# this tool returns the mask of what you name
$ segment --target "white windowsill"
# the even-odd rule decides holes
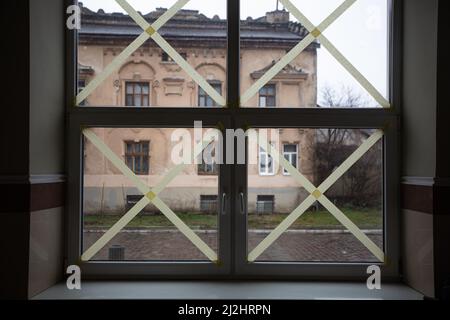
[[[80,299],[174,299],[182,300],[187,299],[212,300],[218,299],[231,300],[247,300],[251,299],[272,300],[301,300],[305,299],[324,300],[422,300],[423,295],[403,284],[395,283],[382,284],[382,290],[368,290],[365,283],[333,282],[277,282],[261,281],[257,282],[241,281],[237,282],[199,281],[105,281],[84,281],[80,291],[75,290],[71,291],[67,289],[65,283],[58,284],[50,288],[33,298],[34,300],[61,299],[73,300]]]

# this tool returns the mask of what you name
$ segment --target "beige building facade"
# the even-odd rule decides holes
[[[150,41],[139,49],[83,102],[84,107],[112,106],[125,108],[178,107],[198,108],[219,106],[154,42]],[[226,98],[226,22],[216,17],[208,18],[197,11],[181,9],[159,32],[213,88]],[[305,36],[306,32],[302,26],[289,21],[289,14],[285,11],[273,11],[260,19],[242,21],[241,74],[242,92],[246,90]],[[174,128],[94,128],[95,133],[150,187],[155,186],[175,164],[172,160]],[[82,28],[79,33],[78,59],[79,63],[79,91],[106,68],[121,51],[142,32],[127,15],[95,12],[83,7]],[[88,214],[121,214],[141,197],[137,189],[87,140],[85,146],[84,177],[84,211]],[[313,43],[310,47],[298,56],[242,107],[264,108],[297,107],[317,107],[317,43]],[[277,168],[269,155],[255,146],[256,163],[248,166],[248,208],[250,213],[289,213],[307,196],[300,185],[281,168]],[[218,166],[203,164],[186,165],[186,169],[172,181],[161,194],[161,198],[176,212],[197,212],[216,213],[219,185]],[[314,130],[292,129],[278,129],[274,147],[313,182],[313,173],[315,134]],[[144,16],[150,23],[164,13],[166,9],[159,9]],[[149,206],[146,211],[155,212],[155,208]],[[191,145],[198,142],[192,137]]]

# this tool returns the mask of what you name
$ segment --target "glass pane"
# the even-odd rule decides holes
[[[150,105],[144,101],[131,103],[126,94],[133,94],[133,88],[127,88],[126,83],[141,83],[134,86],[135,93],[148,94],[152,87],[152,100],[157,102],[156,107],[198,107],[198,101],[191,98],[196,95],[199,79],[202,78],[209,82],[226,84],[227,56],[227,25],[226,0],[205,1],[199,0],[191,0],[157,31],[164,39],[190,66],[189,70],[183,70],[175,60],[166,54],[167,46],[151,39],[147,40],[122,62],[115,64],[116,58],[134,41],[144,32],[128,15],[126,11],[115,1],[95,0],[84,0],[82,3],[81,28],[78,32],[78,70],[79,78],[86,79],[86,84],[100,76],[108,65],[115,63],[113,72],[96,87],[83,92],[79,95],[90,106],[109,106],[120,107],[124,104],[130,106]],[[132,7],[141,14],[148,23],[152,24],[177,2],[176,0],[160,1],[134,0],[129,2]],[[218,91],[219,95],[211,106],[226,106],[226,86],[221,90],[213,85],[209,89]]]
[[[142,145],[142,150],[143,154],[148,155],[149,151],[149,142],[143,142]]]
[[[260,97],[260,99],[259,106],[262,107],[266,107],[267,103],[265,102],[267,101],[266,97]]]
[[[126,86],[127,94],[133,94],[133,84],[129,83],[127,83]]]
[[[127,95],[126,98],[126,106],[132,106],[134,105],[133,100],[133,96],[131,95]]]
[[[242,107],[274,106],[281,108],[370,108],[389,107],[389,59],[388,55],[389,31],[389,11],[388,0],[358,0],[340,16],[322,33],[327,39],[319,37],[300,52],[277,73],[271,73],[271,87],[266,86],[259,90],[265,84],[258,81],[267,73],[290,51],[306,38],[309,32],[304,21],[299,21],[296,16],[277,1],[267,0],[241,0],[241,85]],[[314,26],[317,26],[344,2],[343,0],[289,0]],[[258,94],[277,95],[278,99],[269,98],[265,103],[258,98]]]
[[[148,96],[144,96],[142,97],[143,101],[142,105],[145,106],[149,106],[149,103]]]
[[[134,98],[134,106],[139,107],[141,107],[142,106],[141,95],[135,95]]]
[[[90,140],[86,139],[85,148],[83,188],[83,253],[89,248],[108,230],[142,199],[143,195],[130,179],[122,174],[96,147]],[[97,253],[93,256],[92,260],[164,261],[173,260],[209,260],[206,256],[168,220],[162,211],[151,202]],[[126,161],[129,166],[134,162],[135,171],[148,172],[138,176],[150,188],[157,186],[182,159],[185,151],[187,156],[194,148],[194,129],[148,128],[96,128],[90,130],[100,139],[122,160],[123,156],[124,141],[149,139],[153,147],[150,157],[139,156],[133,157],[127,156]],[[218,176],[204,176],[197,174],[197,164],[188,164],[183,171],[170,182],[157,196],[214,251],[218,251],[218,208],[217,203],[219,183]],[[148,143],[141,141],[142,151],[148,150]]]
[[[135,92],[135,94],[141,94],[141,84],[135,84],[134,88]]]
[[[297,152],[297,145],[287,144],[289,145],[284,145],[284,152]]]
[[[257,257],[256,261],[315,262],[378,262],[376,256],[346,228],[339,221],[321,201],[313,201],[285,232]],[[383,161],[382,138],[358,159],[359,160],[325,191],[324,196],[347,217],[374,243],[383,251],[384,246],[383,199]],[[283,167],[274,162],[272,168],[273,175],[263,175],[258,172],[257,162],[253,161],[257,148],[249,147],[256,144],[249,144],[248,187],[248,248],[250,253],[286,218],[311,195],[293,175],[283,175]],[[277,136],[280,141],[298,141],[299,151],[302,156],[298,164],[298,171],[317,188],[353,153],[364,144],[367,139],[379,131],[363,129],[259,129],[265,131],[280,156],[283,148],[274,140]],[[297,165],[295,155],[291,154],[290,160]]]

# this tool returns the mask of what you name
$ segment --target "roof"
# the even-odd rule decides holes
[[[196,10],[186,10],[182,9],[158,31],[167,41],[178,41],[178,46],[194,46],[225,47],[227,38],[227,21],[215,16],[210,19]],[[287,48],[293,47],[307,35],[307,30],[300,24],[288,21],[269,23],[265,16],[254,20],[250,18],[241,22],[241,37],[243,46],[249,46]],[[94,12],[83,6],[82,11],[82,28],[78,31],[81,42],[98,42],[114,40],[118,41],[138,37],[143,31],[128,15],[120,13],[106,13],[102,10]],[[155,21],[168,9],[160,8],[143,16],[150,24]],[[314,43],[311,47],[317,48],[318,44]]]

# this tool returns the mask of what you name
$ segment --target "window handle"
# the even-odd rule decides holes
[[[240,208],[241,214],[245,214],[244,196],[244,193],[242,192],[239,193],[240,199]]]
[[[224,216],[226,213],[226,193],[223,193],[222,196],[222,200],[221,207],[222,205],[221,212]]]

